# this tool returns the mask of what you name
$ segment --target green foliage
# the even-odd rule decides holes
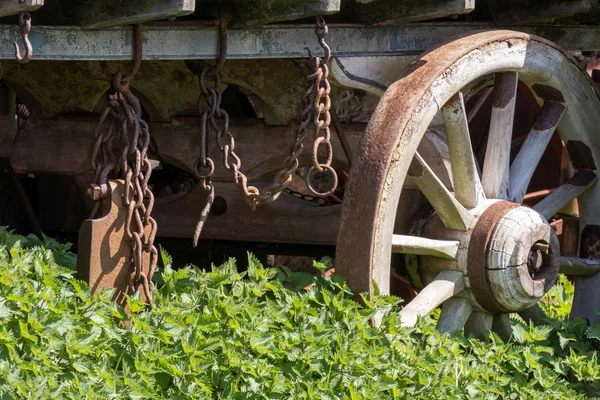
[[[92,297],[86,285],[73,277],[75,260],[67,247],[47,239],[44,243],[32,237],[22,238],[0,229],[0,399],[385,399],[389,398],[440,399],[470,398],[495,399],[585,398],[585,394],[600,390],[600,368],[597,357],[600,346],[600,327],[589,328],[581,321],[569,321],[567,317],[572,287],[564,278],[544,302],[552,327],[533,328],[515,320],[515,342],[506,344],[493,334],[484,342],[472,338],[441,336],[436,332],[434,318],[423,319],[414,329],[399,329],[397,313],[391,312],[400,300],[381,296],[360,306],[340,276],[319,277],[264,267],[251,255],[247,272],[238,272],[234,259],[207,272],[190,267],[176,271],[170,268],[171,258],[163,251],[166,267],[157,281],[161,284],[155,295],[155,310],[147,312],[137,297],[129,299],[130,308],[139,310],[126,327],[127,316],[111,300],[110,291]],[[379,310],[388,311],[379,330],[370,326],[369,319]],[[324,272],[330,265],[330,259],[314,265]]]

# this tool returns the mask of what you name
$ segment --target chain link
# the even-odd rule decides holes
[[[197,246],[202,229],[207,218],[214,198],[214,187],[211,180],[215,164],[208,154],[210,133],[214,131],[217,145],[223,156],[224,167],[232,173],[234,181],[243,191],[245,198],[252,210],[264,204],[275,201],[292,182],[293,177],[299,166],[298,160],[304,149],[304,144],[314,112],[323,113],[326,120],[315,125],[325,127],[328,135],[330,122],[329,111],[331,104],[329,97],[330,87],[327,79],[329,73],[326,65],[330,57],[330,51],[324,40],[327,28],[322,19],[317,19],[323,24],[317,24],[316,32],[320,43],[326,49],[326,57],[322,60],[318,57],[313,57],[309,50],[312,73],[307,79],[306,87],[302,97],[302,110],[300,114],[300,121],[295,131],[294,140],[288,157],[284,160],[283,167],[276,175],[272,183],[261,191],[254,186],[249,185],[247,177],[241,170],[241,161],[235,150],[235,139],[229,129],[229,114],[221,108],[220,72],[227,55],[227,20],[222,17],[220,27],[220,47],[219,58],[215,66],[205,65],[198,76],[201,91],[198,104],[201,117],[201,140],[200,157],[196,164],[195,172],[208,196],[203,208],[194,235],[194,246]],[[213,87],[207,87],[205,81],[206,76],[214,80]],[[337,186],[337,175],[335,175],[335,187],[324,195],[332,194]],[[324,101],[322,108],[315,101],[315,96]],[[320,169],[328,168],[335,173],[328,164]],[[203,167],[207,172],[201,173]],[[329,151],[329,158],[333,153]]]
[[[100,120],[95,130],[96,139],[92,154],[91,163],[95,173],[94,182],[88,192],[96,202],[91,217],[96,217],[100,209],[100,200],[108,196],[108,176],[111,171],[121,171],[125,178],[123,200],[126,210],[125,234],[131,244],[131,258],[133,269],[130,275],[129,285],[133,293],[142,290],[150,307],[153,305],[152,292],[154,288],[152,281],[158,259],[158,252],[154,245],[157,229],[157,223],[151,216],[154,203],[154,196],[148,185],[153,170],[147,154],[151,141],[148,124],[142,119],[142,110],[140,102],[130,90],[129,82],[135,75],[141,64],[142,50],[142,24],[137,24],[134,31],[134,63],[130,71],[125,74],[118,72],[111,74],[112,87],[115,92],[109,99],[109,103],[101,115]],[[143,270],[145,254],[150,258],[148,271]],[[109,120],[108,129],[104,129],[107,118]],[[148,225],[150,229],[146,239],[145,232]]]
[[[336,172],[331,166],[333,158],[333,148],[331,142],[331,100],[330,96],[331,90],[328,65],[331,55],[331,51],[324,38],[328,35],[328,27],[322,17],[317,17],[317,24],[315,31],[318,41],[324,52],[324,57],[312,56],[314,64],[316,68],[313,74],[315,81],[315,87],[316,91],[314,105],[314,139],[312,157],[313,165],[306,176],[305,180],[307,186],[315,195],[322,196],[328,196],[336,191],[338,183],[338,177]],[[332,175],[332,183],[328,191],[322,192],[317,191],[313,185],[313,180],[318,174],[328,173]],[[324,147],[326,151],[326,159],[324,163],[319,161],[319,147]]]

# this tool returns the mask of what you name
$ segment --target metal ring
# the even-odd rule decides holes
[[[213,175],[215,168],[213,160],[209,158],[206,158],[206,164],[208,165],[201,165],[201,161],[199,158],[196,162],[194,166],[194,171],[198,179],[205,179],[210,177]],[[200,173],[202,168],[208,168],[208,173],[204,174]]]
[[[318,196],[328,196],[332,194],[337,189],[338,183],[338,179],[336,171],[329,165],[322,164],[324,165],[320,165],[323,171],[319,171],[316,166],[312,166],[306,176],[305,181],[307,185],[311,192]],[[313,176],[317,174],[321,174],[327,172],[325,171],[329,171],[333,176],[334,181],[332,186],[330,190],[326,192],[321,193],[316,190],[313,186],[311,181]]]

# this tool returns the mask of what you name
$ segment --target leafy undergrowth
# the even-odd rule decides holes
[[[248,272],[238,273],[233,260],[207,273],[191,267],[176,271],[171,269],[169,255],[162,253],[167,266],[160,277],[160,286],[155,295],[155,310],[133,314],[130,328],[124,327],[125,315],[111,300],[110,291],[92,297],[86,285],[73,277],[75,258],[66,247],[48,239],[43,243],[33,237],[24,238],[0,230],[0,398],[5,399],[189,399],[276,399],[499,398],[516,399],[581,398],[600,389],[600,366],[597,359],[600,346],[600,325],[589,329],[583,321],[568,321],[567,317],[573,288],[564,277],[543,304],[550,316],[552,327],[532,328],[514,319],[514,342],[506,344],[493,335],[484,342],[471,338],[441,336],[436,333],[434,318],[425,318],[415,329],[399,329],[396,313],[388,312],[380,329],[373,329],[368,322],[376,310],[396,307],[396,298],[379,298],[363,307],[356,304],[340,276],[314,278],[306,274],[264,268],[251,257]],[[132,309],[144,310],[139,299],[129,299]],[[314,283],[312,290],[301,289]]]

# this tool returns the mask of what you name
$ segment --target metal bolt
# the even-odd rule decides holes
[[[529,254],[528,261],[528,270],[530,274],[532,279],[534,278],[536,273],[540,270],[543,265],[543,257],[548,254],[549,249],[549,245],[544,243],[536,243],[531,249]]]

